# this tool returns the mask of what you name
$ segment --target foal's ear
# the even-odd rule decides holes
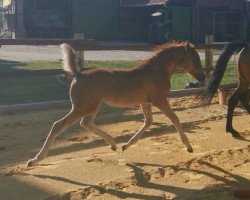
[[[194,48],[194,45],[192,43],[188,42],[186,42],[185,48],[186,52],[189,48]]]
[[[192,43],[188,42],[187,41],[186,47],[189,47],[194,48],[194,45]]]

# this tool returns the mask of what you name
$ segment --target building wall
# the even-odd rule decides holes
[[[166,30],[166,35],[169,35],[170,39],[183,40],[189,40],[196,43],[205,43],[205,36],[213,34],[216,41],[222,42],[223,41],[232,41],[238,39],[245,39],[247,36],[247,9],[245,0],[167,0],[164,9],[171,9],[172,21],[168,23]],[[157,8],[147,4],[138,6],[133,4],[132,0],[129,6],[122,8],[121,15],[121,31],[123,38],[135,40],[148,41],[147,35],[148,31],[148,27],[152,21],[149,11],[152,13],[157,12]],[[128,27],[126,30],[126,26],[131,28],[132,32]]]
[[[244,9],[246,9],[246,4],[245,0],[196,0],[196,6],[203,7],[207,7],[215,9],[231,9],[240,11]]]
[[[24,25],[26,32],[26,37],[35,38],[69,38],[71,35],[71,0],[24,0]]]
[[[196,27],[192,26],[196,31],[195,38],[197,43],[204,43],[205,39],[205,35],[209,35],[210,34],[214,35],[214,40],[217,42],[227,42],[235,40],[245,40],[247,33],[247,13],[246,0],[197,0],[195,6],[199,9],[195,9],[195,19],[194,17]]]
[[[26,37],[58,38],[62,37],[67,38],[73,37],[73,33],[84,33],[85,38],[92,38],[98,40],[112,40],[121,39],[139,41],[149,41],[149,27],[154,21],[151,14],[162,9],[172,9],[172,20],[166,31],[172,30],[171,38],[178,40],[190,40],[196,43],[204,43],[205,39],[205,35],[215,34],[215,41],[229,41],[235,39],[241,39],[250,38],[250,18],[247,26],[247,12],[245,0],[196,0],[195,5],[193,0],[188,1],[192,3],[187,4],[187,0],[178,0],[178,4],[173,0],[164,8],[164,5],[124,6],[120,6],[120,0],[24,0],[24,26],[26,30]],[[40,1],[48,2],[48,6],[44,11],[47,20],[52,17],[50,22],[43,23],[36,20],[39,19],[38,13],[42,11],[37,12],[36,3],[34,3]],[[238,16],[236,21],[237,25],[230,24],[226,26],[226,21],[230,21],[230,16],[226,19],[219,19],[219,15],[226,12],[231,13],[236,13]],[[65,21],[64,20],[61,27],[59,23],[52,23],[54,17],[48,13],[56,15],[65,12]],[[50,4],[54,2],[62,10],[60,11],[51,8]],[[68,5],[66,13],[63,8],[62,4]],[[222,20],[223,25],[218,24],[218,20]],[[54,34],[56,32],[59,34]]]
[[[148,41],[149,39],[149,30],[150,24],[154,23],[154,18],[150,15],[152,14],[163,7],[164,6],[139,6],[137,7],[122,7],[120,13],[120,31],[121,39],[127,40],[144,41]]]
[[[238,10],[226,8],[216,9],[212,9],[208,7],[201,7],[194,10],[193,15],[196,17],[193,17],[194,20],[192,25],[193,29],[193,36],[194,42],[199,43],[205,43],[205,35],[214,35],[214,42],[227,42],[235,40],[246,40],[247,24],[247,14],[243,9],[241,12]]]
[[[99,40],[114,40],[119,38],[119,12],[120,0],[72,0],[72,33],[84,33],[85,38],[91,38]]]
[[[192,37],[192,12],[191,8],[187,7],[172,7],[173,19],[173,31],[173,39],[190,41]]]

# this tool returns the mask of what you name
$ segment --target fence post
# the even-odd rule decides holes
[[[77,66],[80,71],[82,71],[84,67],[84,51],[76,51],[76,60]],[[84,33],[75,33],[74,35],[74,39],[84,39]]]
[[[12,35],[13,39],[22,38],[24,38],[26,34],[25,32],[24,21],[24,0],[16,0],[15,3],[15,10],[17,19],[16,20],[16,27],[14,31],[14,33],[12,33]]]
[[[206,74],[208,77],[213,67],[213,49],[207,48],[206,47],[205,54],[205,62]],[[212,35],[206,35],[205,37],[205,41],[206,45],[213,45],[214,40],[214,36]]]

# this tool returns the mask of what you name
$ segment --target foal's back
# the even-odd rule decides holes
[[[109,70],[103,69],[90,69],[83,72],[82,75],[72,82],[71,91],[71,95],[72,99],[76,98],[83,102],[84,101],[88,101],[104,103],[119,107],[126,107],[133,106],[141,104],[150,103],[150,98],[154,93],[158,93],[160,88],[167,90],[167,83],[162,86],[158,85],[163,83],[161,82],[159,77],[148,68],[139,67],[137,68],[132,68],[127,70],[113,69]],[[160,76],[164,76],[161,73]]]

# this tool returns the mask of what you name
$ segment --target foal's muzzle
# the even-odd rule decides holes
[[[205,73],[197,73],[196,72],[195,77],[198,81],[200,86],[204,86],[206,77]]]
[[[193,75],[198,81],[199,82],[189,82],[185,87],[185,89],[195,88],[199,88],[204,86],[205,82],[205,79],[206,77],[204,73],[197,73]]]

